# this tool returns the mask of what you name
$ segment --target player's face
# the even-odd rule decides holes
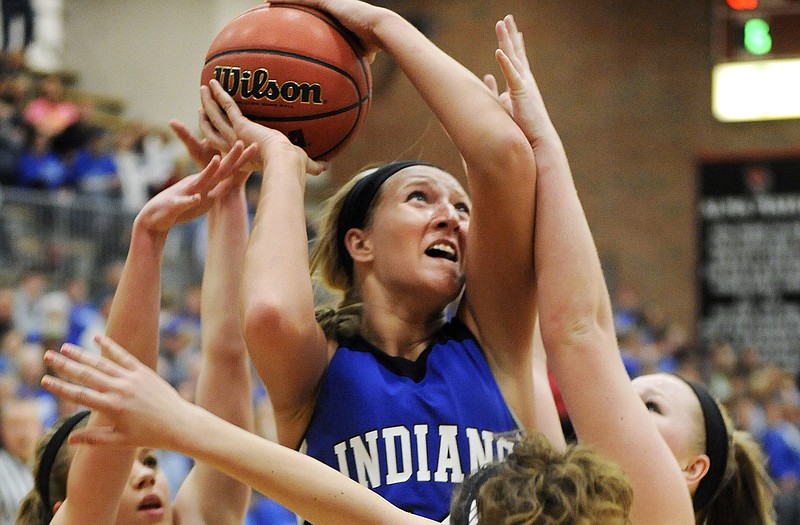
[[[139,448],[129,478],[121,497],[118,516],[116,525],[167,525],[172,523],[172,512],[170,502],[170,492],[166,478],[161,470],[154,449]]]
[[[365,232],[372,249],[372,269],[378,279],[388,287],[401,293],[420,294],[433,293],[445,305],[457,297],[463,284],[466,238],[469,222],[470,201],[462,187],[454,177],[436,168],[425,166],[412,166],[398,172],[385,182],[376,203],[371,223]]]
[[[632,383],[648,410],[662,436],[680,464],[681,468],[685,468],[693,456],[704,452],[697,449],[698,426],[703,421],[699,401],[689,386],[679,378],[668,374],[650,374],[635,378]]]

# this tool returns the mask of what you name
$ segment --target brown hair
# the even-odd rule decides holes
[[[328,288],[343,295],[339,305],[335,307],[326,306],[317,309],[316,318],[328,338],[349,337],[357,333],[361,318],[360,300],[354,286],[354,277],[351,268],[346,261],[349,256],[340,252],[339,244],[337,240],[338,220],[344,202],[351,189],[363,175],[378,167],[374,166],[363,169],[332,196],[326,200],[318,233],[309,261],[311,275]],[[365,227],[371,223],[374,207],[380,196],[380,190],[366,214]]]
[[[726,472],[721,486],[716,496],[707,506],[696,513],[696,524],[701,525],[774,525],[776,522],[773,510],[774,485],[766,469],[766,459],[759,446],[746,431],[734,430],[727,414],[723,408],[723,414],[730,438],[729,453]]]
[[[16,525],[46,525],[52,520],[52,505],[56,502],[66,500],[68,474],[73,457],[73,449],[65,442],[58,449],[52,461],[50,468],[48,488],[49,494],[47,503],[36,486],[28,493],[22,501],[16,519]],[[33,471],[34,479],[39,479],[43,456],[51,441],[65,423],[74,418],[78,414],[64,417],[41,437],[37,443],[35,454],[35,462]],[[80,428],[86,425],[88,418],[83,417],[75,424],[74,428]]]
[[[352,271],[348,270],[346,263],[347,254],[340,253],[340,249],[337,242],[338,220],[345,200],[353,186],[367,173],[373,171],[374,167],[362,170],[340,188],[336,193],[326,200],[318,233],[309,261],[311,274],[319,277],[325,285],[334,290],[347,293],[354,285]],[[371,223],[374,207],[379,198],[380,190],[366,214],[365,227]]]
[[[456,490],[451,507],[451,518],[453,525],[466,525],[473,493],[475,495],[479,524],[506,525],[518,524],[537,525],[628,525],[633,496],[632,488],[620,467],[586,445],[571,445],[564,451],[556,450],[542,434],[534,434],[519,442],[506,460],[488,467],[489,476],[474,473]],[[478,486],[471,486],[470,478],[481,478]]]

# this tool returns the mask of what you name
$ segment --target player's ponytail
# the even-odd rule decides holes
[[[732,443],[725,480],[714,500],[696,514],[696,524],[701,525],[772,525],[776,523],[773,510],[774,485],[766,470],[766,460],[758,445],[747,432],[737,430],[732,433]]]

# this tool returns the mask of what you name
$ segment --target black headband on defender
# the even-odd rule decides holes
[[[337,249],[347,268],[348,273],[352,273],[352,260],[349,256],[345,246],[345,237],[350,228],[363,228],[368,211],[379,189],[387,179],[402,169],[413,166],[434,166],[423,161],[409,160],[403,160],[387,164],[360,178],[349,191],[340,209],[337,221]]]
[[[58,453],[64,442],[75,427],[85,418],[90,414],[90,410],[82,410],[71,416],[63,422],[50,439],[47,444],[40,460],[38,470],[36,474],[36,481],[35,486],[41,497],[44,504],[45,523],[49,523],[52,518],[53,505],[50,500],[49,487],[51,471]]]
[[[483,466],[469,475],[460,486],[458,496],[451,502],[450,525],[471,525],[477,522],[477,500],[479,491],[487,481],[497,475],[503,466],[503,462],[494,462]]]
[[[706,454],[710,460],[709,470],[699,483],[693,497],[693,503],[695,511],[699,511],[713,501],[721,487],[727,467],[729,444],[729,437],[725,421],[719,406],[706,387],[698,383],[681,378],[690,386],[700,403],[705,426]]]

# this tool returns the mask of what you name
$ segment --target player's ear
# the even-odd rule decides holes
[[[710,467],[710,460],[708,456],[704,454],[701,454],[694,456],[684,469],[683,472],[690,490],[694,491],[701,480],[707,473]]]
[[[351,228],[345,236],[344,243],[350,255],[354,262],[369,262],[373,256],[372,244],[368,236],[363,229],[356,228]]]

